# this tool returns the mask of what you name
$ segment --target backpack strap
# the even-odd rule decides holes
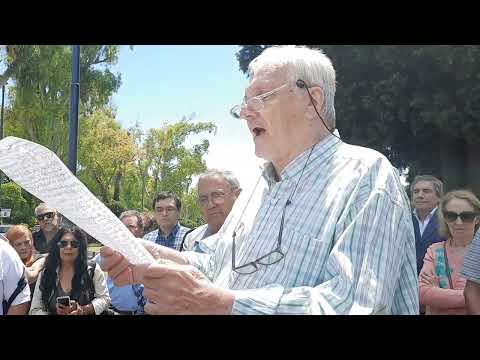
[[[3,307],[3,314],[6,315],[11,305],[18,295],[23,291],[27,284],[27,282],[25,276],[25,269],[24,267],[23,273],[17,284],[17,286],[13,293],[11,295],[7,302],[4,299],[2,303]]]

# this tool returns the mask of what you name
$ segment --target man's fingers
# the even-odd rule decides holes
[[[125,259],[123,255],[116,251],[115,251],[108,247],[102,247],[100,254],[102,258],[101,264],[100,265],[102,270],[109,272],[113,269]]]
[[[110,272],[109,275],[113,281],[113,282],[116,286],[120,287],[133,284],[133,277],[132,270],[129,266],[122,271],[122,272],[118,273],[115,277],[110,275]]]
[[[112,279],[116,278],[118,275],[125,271],[125,269],[129,268],[131,265],[129,261],[122,256],[121,259],[111,266],[109,266],[107,271],[109,275]]]

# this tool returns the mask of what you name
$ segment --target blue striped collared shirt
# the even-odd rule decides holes
[[[180,225],[178,221],[177,223],[168,236],[166,236],[158,229],[151,232],[145,235],[144,234],[144,239],[154,242],[157,244],[165,246],[180,251],[181,245],[185,234],[191,229]]]
[[[383,155],[374,150],[346,144],[330,135],[316,145],[290,205],[286,210],[282,247],[285,256],[280,262],[269,266],[259,265],[257,271],[249,275],[240,275],[232,271],[232,233],[236,230],[236,262],[237,267],[255,260],[276,248],[283,208],[297,182],[310,150],[305,151],[288,165],[281,174],[281,181],[274,181],[271,163],[267,164],[263,173],[253,191],[243,191],[219,232],[208,239],[211,251],[207,254],[184,252],[188,262],[198,267],[217,285],[234,291],[235,299],[232,314],[419,314],[418,279],[416,269],[415,240],[409,202],[395,169]]]
[[[464,264],[461,273],[462,276],[467,279],[476,283],[480,284],[480,228],[476,233],[476,234],[470,246],[470,248],[464,260]]]

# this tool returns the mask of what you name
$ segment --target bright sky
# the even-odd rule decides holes
[[[210,142],[209,154],[205,157],[208,168],[220,168],[233,171],[244,188],[256,179],[253,175],[261,162],[254,154],[254,145],[246,125],[243,121],[232,118],[229,114],[230,108],[242,100],[245,86],[248,82],[246,76],[241,72],[235,55],[240,47],[229,45],[219,45],[173,46],[162,45],[158,46],[135,46],[132,51],[128,46],[121,46],[118,64],[110,70],[115,73],[120,72],[122,76],[122,84],[118,92],[113,96],[112,103],[117,109],[117,118],[125,129],[139,121],[144,129],[161,127],[165,123],[173,123],[181,120],[183,116],[189,117],[194,114],[193,122],[202,121],[211,122],[217,125],[218,129],[216,135],[205,134],[191,139],[186,145],[196,143],[206,137]]]

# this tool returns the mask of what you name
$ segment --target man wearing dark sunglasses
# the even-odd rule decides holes
[[[146,299],[145,313],[153,314],[419,314],[419,304],[414,235],[409,202],[397,173],[385,156],[373,150],[343,143],[336,131],[334,102],[336,77],[332,62],[321,51],[295,46],[270,47],[248,65],[250,81],[241,104],[231,110],[232,116],[246,122],[255,146],[255,154],[267,161],[254,187],[243,190],[222,227],[209,244],[211,251],[206,254],[191,251],[179,252],[152,243],[143,245],[159,260],[171,260],[175,264],[132,265],[120,254],[107,247],[101,252],[105,260],[102,266],[118,284],[144,283]]]
[[[33,238],[34,246],[37,252],[43,254],[48,252],[48,245],[58,231],[61,224],[61,218],[56,209],[52,208],[44,203],[40,203],[35,209],[35,214],[40,228],[37,232],[33,233]]]

